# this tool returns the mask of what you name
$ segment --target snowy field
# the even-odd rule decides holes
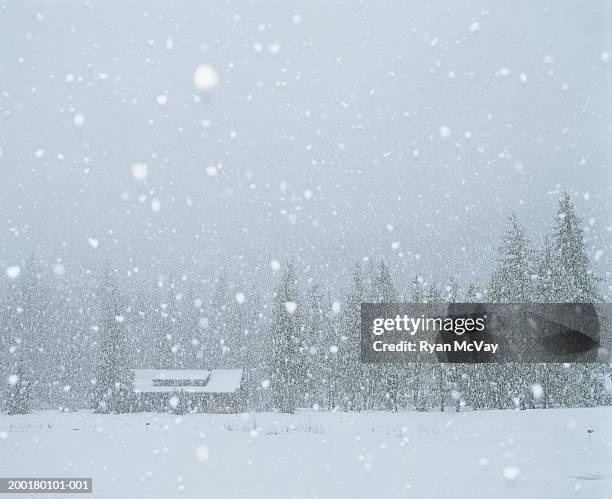
[[[161,414],[98,415],[87,411],[68,414],[45,410],[24,416],[0,416],[0,476],[56,476],[93,477],[93,497],[102,498],[363,498],[562,498],[582,497],[592,499],[612,498],[612,407],[588,409],[427,413],[320,413],[308,410],[292,415],[268,413],[229,415],[196,414],[180,416]],[[35,497],[60,497],[39,494]]]

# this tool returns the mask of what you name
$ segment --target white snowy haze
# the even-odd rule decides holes
[[[62,274],[97,271],[107,262],[122,273],[157,279],[159,275],[213,275],[221,267],[246,279],[270,278],[270,263],[294,261],[315,280],[335,285],[347,279],[353,263],[365,257],[383,258],[404,282],[419,272],[437,278],[482,279],[490,272],[506,218],[514,211],[537,243],[552,225],[561,191],[568,190],[587,229],[587,248],[596,272],[605,277],[611,262],[612,217],[611,126],[612,25],[610,1],[499,1],[327,2],[4,1],[0,3],[0,268],[23,265],[32,254]]]

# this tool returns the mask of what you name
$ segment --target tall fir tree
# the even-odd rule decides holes
[[[460,290],[456,278],[452,277],[449,284],[446,288],[446,294],[447,302],[452,303],[457,303],[459,299]]]
[[[30,412],[30,405],[31,393],[29,387],[29,382],[26,376],[24,367],[22,363],[19,363],[16,374],[11,375],[9,378],[9,388],[6,401],[8,415],[13,415],[26,414]]]
[[[55,367],[49,368],[52,362],[51,355],[55,350],[49,342],[54,336],[52,325],[52,319],[51,292],[47,281],[41,271],[42,263],[32,255],[21,271],[17,280],[11,283],[8,296],[9,307],[7,315],[9,326],[7,333],[10,341],[15,346],[9,359],[10,370],[14,373],[20,366],[28,375],[30,382],[28,386],[28,390],[32,397],[42,402],[46,405],[50,404],[51,389]]]
[[[126,328],[126,312],[122,306],[118,285],[111,270],[107,268],[104,273],[100,289],[102,309],[99,345],[93,403],[96,410],[100,412],[128,412],[131,408],[133,400],[133,372],[129,364],[128,342]]]
[[[388,267],[383,260],[381,260],[376,271],[375,272],[372,280],[371,297],[373,303],[393,303],[398,301],[398,294],[391,277]]]
[[[498,250],[498,264],[491,278],[489,297],[490,301],[496,303],[525,303],[531,301],[532,293],[533,256],[529,245],[529,241],[524,228],[518,222],[516,216],[512,215],[509,219],[509,226],[502,238],[502,242]]]
[[[559,203],[556,226],[553,236],[554,246],[552,267],[550,271],[552,276],[553,297],[555,302],[594,303],[601,302],[602,298],[598,290],[598,284],[600,280],[592,271],[585,247],[584,236],[581,219],[575,214],[575,210],[568,193],[564,192]]]
[[[302,324],[303,311],[301,307],[297,277],[293,265],[289,264],[281,276],[274,300],[273,313],[270,336],[272,340],[270,366],[270,378],[274,406],[284,412],[293,413],[303,394],[302,390],[306,374],[304,355],[304,348]]]
[[[324,385],[323,380],[326,379],[324,368],[324,355],[326,354],[324,344],[325,329],[328,325],[326,323],[326,315],[323,306],[323,297],[318,286],[314,285],[309,290],[307,302],[307,308],[304,319],[305,323],[303,338],[303,344],[305,368],[305,374],[304,399],[306,406],[311,407],[315,404],[321,406],[324,396],[322,392]]]
[[[356,263],[353,270],[350,287],[343,310],[341,327],[342,335],[346,339],[341,345],[338,355],[339,368],[336,373],[331,372],[330,375],[339,378],[342,389],[352,394],[350,398],[350,408],[368,408],[372,407],[375,388],[375,380],[370,376],[364,376],[370,366],[361,363],[360,358],[361,324],[361,303],[366,301],[369,291],[360,264]],[[330,397],[338,397],[333,392]],[[329,365],[330,372],[333,366]]]

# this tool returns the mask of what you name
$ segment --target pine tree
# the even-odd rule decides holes
[[[10,386],[6,402],[9,416],[10,415],[26,414],[30,412],[30,400],[31,394],[29,388],[29,383],[26,378],[25,374],[25,370],[22,364],[20,362],[16,374],[9,376]]]
[[[18,365],[22,366],[29,378],[28,391],[36,402],[43,401],[47,403],[51,403],[53,376],[55,367],[52,362],[52,355],[55,349],[50,342],[54,337],[54,332],[51,325],[52,319],[51,292],[41,270],[41,262],[31,256],[25,265],[16,281],[11,283],[7,299],[9,304],[7,320],[9,324],[7,334],[11,344],[16,346],[11,357],[9,364],[16,370]],[[16,358],[21,359],[17,363]]]
[[[427,294],[426,301],[428,303],[434,304],[438,304],[442,302],[442,294],[439,288],[434,284],[429,289]]]
[[[458,283],[454,277],[452,277],[449,284],[446,289],[447,295],[447,302],[452,303],[457,303],[459,299],[459,292],[460,292]]]
[[[467,303],[474,303],[476,302],[478,298],[478,294],[477,289],[474,283],[470,283],[467,288],[464,295],[464,302]]]
[[[424,303],[423,283],[423,279],[419,276],[415,276],[413,280],[412,287],[412,293],[411,297],[412,303]]]
[[[360,358],[361,324],[361,303],[364,302],[368,293],[366,280],[359,264],[356,263],[353,271],[348,295],[343,309],[341,326],[342,336],[347,340],[341,343],[338,358],[339,369],[334,374],[332,365],[328,366],[330,370],[329,377],[336,377],[341,379],[341,389],[351,394],[349,408],[372,408],[374,393],[376,389],[373,377],[364,375],[368,370],[370,366],[361,363]],[[332,392],[329,397],[338,396]]]
[[[126,412],[131,409],[133,386],[133,372],[130,368],[125,323],[125,312],[122,307],[117,283],[114,278],[111,271],[107,269],[104,274],[100,291],[101,295],[102,311],[99,346],[96,373],[96,381],[94,393],[94,408],[100,412]]]
[[[402,402],[402,395],[404,391],[405,371],[402,367],[394,364],[389,364],[379,371],[383,376],[383,385],[385,388],[385,397],[383,401],[386,408],[392,410],[397,411]],[[381,260],[372,282],[372,288],[371,293],[373,302],[378,303],[394,303],[398,301],[398,294],[393,283],[388,269],[383,260]]]
[[[372,280],[372,287],[371,292],[372,302],[377,303],[394,303],[398,301],[398,294],[392,281],[388,268],[382,259]]]
[[[582,222],[576,214],[568,193],[564,192],[559,202],[555,227],[552,235],[546,237],[543,247],[539,254],[537,273],[537,301],[555,303],[596,303],[602,300],[597,288],[600,280],[592,271],[585,247]],[[523,369],[532,383],[538,382],[543,387],[543,394],[540,400],[533,400],[530,387],[526,387],[526,402],[531,407],[538,405],[545,408],[557,406],[580,406],[589,405],[601,392],[594,387],[592,374],[597,372],[597,365],[537,364]],[[596,376],[600,380],[594,384],[601,386],[602,381]]]
[[[308,308],[305,315],[305,321],[304,342],[303,344],[306,376],[304,390],[304,401],[308,407],[312,407],[314,403],[321,405],[323,397],[321,394],[325,379],[324,364],[324,357],[325,353],[324,340],[326,321],[325,312],[323,309],[323,298],[318,287],[315,285],[310,288],[308,299]]]
[[[303,356],[302,310],[300,306],[299,293],[295,271],[291,263],[283,273],[275,296],[271,330],[272,345],[270,366],[271,370],[271,383],[274,405],[283,412],[293,413],[300,397],[305,377],[305,362]]]
[[[492,275],[490,289],[490,301],[497,303],[525,303],[530,301],[532,294],[531,276],[533,259],[525,229],[519,225],[516,216],[512,215],[509,220],[510,224],[503,237],[502,242],[498,250],[499,257],[497,267]]]
[[[569,194],[565,191],[559,203],[556,228],[553,236],[554,240],[554,264],[551,271],[554,301],[572,303],[596,303],[602,300],[598,290],[599,278],[594,275],[585,249],[584,237],[581,219],[576,215]]]

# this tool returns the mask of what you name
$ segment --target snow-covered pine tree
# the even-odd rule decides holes
[[[519,224],[517,217],[514,213],[509,218],[509,225],[502,237],[501,243],[498,249],[498,263],[491,277],[488,301],[495,303],[514,303],[521,304],[531,302],[535,295],[534,291],[535,257],[524,227]],[[476,388],[480,387],[481,393],[471,393],[474,405],[491,408],[507,408],[516,406],[521,403],[519,395],[523,390],[524,379],[529,379],[533,367],[516,364],[507,364],[491,366],[486,364],[475,366],[474,373],[479,382]],[[522,330],[525,326],[526,317],[522,314],[518,314],[507,319],[512,322],[506,326],[516,330]]]
[[[28,388],[34,403],[38,406],[51,404],[51,387],[54,381],[54,373],[49,367],[55,348],[52,341],[55,337],[52,327],[52,319],[51,292],[41,270],[41,262],[32,255],[26,263],[17,280],[11,284],[7,298],[9,306],[7,312],[9,326],[7,331],[10,344],[14,346],[9,364],[14,371],[20,363],[27,374],[30,381]]]
[[[350,395],[350,405],[352,409],[359,408],[364,409],[372,407],[374,395],[376,388],[372,376],[364,375],[373,367],[361,363],[360,359],[361,317],[361,303],[365,301],[368,294],[367,286],[360,264],[356,263],[353,271],[349,290],[342,313],[341,332],[346,341],[341,344],[338,353],[338,364],[334,373],[334,366],[329,365],[330,374],[341,381],[341,389]],[[330,397],[338,396],[331,392]]]
[[[398,293],[392,281],[389,270],[384,261],[380,260],[378,268],[373,277],[372,282],[371,296],[374,303],[394,303],[398,301]]]
[[[427,293],[426,300],[427,303],[436,304],[442,303],[442,294],[440,290],[437,285],[433,284],[429,289]]]
[[[305,364],[303,356],[303,339],[302,318],[303,312],[301,308],[297,278],[293,265],[289,264],[281,276],[279,284],[275,295],[271,328],[271,358],[269,364],[272,393],[274,405],[283,412],[293,413],[301,396],[305,375]]]
[[[420,276],[415,276],[412,283],[412,290],[411,299],[412,303],[424,303],[423,280]]]
[[[389,364],[378,367],[377,371],[383,375],[383,385],[385,388],[385,397],[383,401],[384,405],[387,409],[397,411],[403,403],[405,388],[406,371],[403,367],[395,364]],[[371,295],[375,303],[394,303],[398,301],[398,294],[391,278],[389,270],[382,259],[372,281]]]
[[[9,388],[6,400],[7,410],[9,415],[26,414],[30,412],[30,401],[31,394],[29,388],[29,383],[26,377],[25,370],[22,363],[20,363],[17,368],[17,372],[9,377]]]
[[[477,296],[478,294],[477,289],[474,283],[469,283],[464,295],[463,301],[466,303],[473,303],[477,302]]]
[[[133,398],[133,372],[129,364],[129,356],[125,323],[125,311],[122,306],[118,285],[111,271],[108,267],[104,272],[100,289],[100,296],[102,307],[99,344],[94,392],[93,408],[99,412],[126,412],[131,409]]]
[[[602,300],[598,290],[599,279],[593,272],[585,248],[584,236],[581,219],[576,215],[574,206],[568,193],[564,192],[559,202],[555,226],[552,234],[546,237],[543,248],[539,253],[537,272],[537,291],[538,301],[557,303],[596,303]],[[543,390],[542,397],[538,400],[533,400],[527,390],[527,401],[529,405],[539,405],[545,408],[559,406],[580,406],[591,405],[594,400],[600,400],[602,378],[592,375],[598,371],[598,365],[566,364],[545,364],[532,366],[531,380],[541,385]]]
[[[529,241],[524,228],[518,222],[516,216],[512,215],[509,219],[509,226],[502,238],[502,242],[498,250],[498,264],[492,275],[489,294],[490,301],[496,303],[525,303],[530,301],[532,296],[532,274],[533,256],[529,246]]]
[[[233,299],[231,291],[224,275],[221,275],[215,282],[212,298],[208,305],[208,310],[209,324],[204,330],[206,350],[205,355],[208,360],[210,365],[217,368],[224,367],[228,367],[227,359],[228,361],[229,348],[226,344],[228,337],[231,333],[229,330],[229,304]]]
[[[554,263],[550,270],[552,277],[553,296],[555,302],[580,303],[594,303],[601,302],[602,298],[598,290],[598,284],[600,280],[592,271],[585,247],[583,228],[581,219],[575,214],[575,210],[568,193],[564,192],[559,202],[556,225],[553,236],[554,246],[553,259]]]
[[[308,292],[307,307],[304,318],[305,324],[303,337],[304,341],[303,343],[305,367],[305,374],[304,397],[303,401],[307,407],[311,407],[315,404],[321,406],[324,398],[324,390],[325,384],[322,380],[326,379],[324,368],[324,361],[325,349],[323,340],[325,335],[326,321],[325,311],[323,309],[323,299],[318,285],[313,285]]]

